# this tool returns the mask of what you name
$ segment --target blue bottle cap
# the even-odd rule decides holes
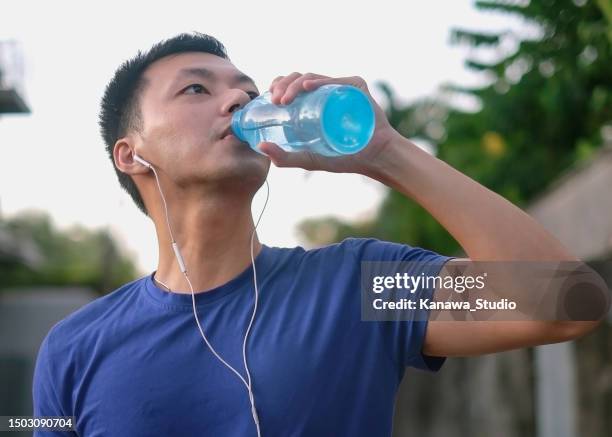
[[[358,88],[351,86],[341,86],[332,90],[325,100],[321,117],[321,130],[328,145],[337,152],[341,154],[354,154],[365,148],[373,135],[375,126],[375,116],[373,108],[367,96]]]

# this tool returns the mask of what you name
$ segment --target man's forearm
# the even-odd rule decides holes
[[[508,201],[435,157],[430,155],[405,138],[398,135],[377,157],[368,171],[367,175],[413,199],[428,211],[459,243],[471,260],[576,260],[563,245],[531,217]]]

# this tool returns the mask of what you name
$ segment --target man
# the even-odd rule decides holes
[[[375,101],[376,129],[368,147],[356,155],[330,158],[304,153],[287,153],[269,142],[259,146],[269,157],[257,154],[229,131],[230,115],[259,94],[255,84],[229,60],[220,41],[202,34],[184,34],[160,43],[119,67],[103,98],[100,122],[107,149],[121,183],[141,210],[154,221],[159,245],[158,270],[91,303],[55,325],[40,347],[34,382],[35,415],[76,417],[76,434],[90,436],[390,436],[395,394],[407,365],[437,371],[446,357],[475,355],[578,338],[594,328],[597,322],[441,322],[422,320],[373,322],[361,321],[359,284],[361,261],[417,261],[427,263],[432,274],[460,262],[427,250],[373,239],[351,239],[316,250],[267,247],[253,237],[254,266],[251,266],[252,198],[266,178],[271,160],[276,166],[363,174],[394,188],[422,205],[457,239],[471,260],[576,260],[572,255],[537,223],[513,205],[414,145],[393,129]],[[297,72],[276,78],[270,87],[275,104],[288,104],[300,93],[330,83],[355,85],[370,96],[363,78],[334,78]],[[259,290],[256,318],[252,320],[254,304],[253,278]],[[433,291],[425,287],[418,292],[431,298]],[[185,269],[172,247],[179,247]]]

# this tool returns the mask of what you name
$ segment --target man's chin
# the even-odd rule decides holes
[[[243,142],[232,134],[230,134],[220,140],[218,144],[222,147],[227,148],[226,150],[235,153],[239,154],[242,159],[245,159],[245,156],[249,156],[256,160],[259,160],[263,162],[267,162],[269,167],[270,159],[264,154],[253,150],[247,142]]]
[[[212,163],[213,168],[206,173],[209,175],[215,174],[217,178],[225,181],[229,183],[233,180],[244,183],[248,181],[253,184],[261,180],[261,184],[266,179],[269,169],[271,161],[268,157],[254,151],[245,143],[238,141],[235,146],[230,146],[233,150],[228,153],[224,153],[220,154],[219,159]]]
[[[219,140],[219,144],[223,147],[234,149],[239,152],[247,152],[252,154],[255,156],[259,156],[268,159],[265,154],[259,153],[252,149],[248,143],[241,140],[233,134],[230,134]]]

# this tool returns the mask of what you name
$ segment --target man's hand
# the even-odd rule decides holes
[[[295,72],[287,76],[280,76],[275,79],[270,86],[273,104],[287,105],[301,92],[312,91],[323,85],[332,84],[342,84],[355,86],[365,93],[373,106],[375,114],[375,128],[373,136],[366,148],[355,154],[336,157],[328,157],[310,152],[287,152],[283,150],[274,143],[264,142],[259,145],[259,150],[268,155],[274,164],[279,167],[297,167],[309,170],[321,170],[342,173],[356,173],[368,175],[373,164],[377,158],[389,145],[394,139],[400,136],[398,132],[391,127],[383,110],[372,97],[367,87],[365,80],[360,77],[333,78],[311,73],[302,74]]]

